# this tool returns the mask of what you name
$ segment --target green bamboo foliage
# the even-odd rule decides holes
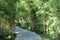
[[[13,30],[14,23],[15,25],[15,20],[19,20],[19,22],[21,25],[21,26],[25,28],[26,26],[26,28],[34,31],[40,33],[49,34],[50,36],[53,35],[53,36],[57,35],[60,31],[59,27],[60,21],[60,0],[2,0],[4,1],[0,0],[0,27],[1,25],[1,24],[5,24],[3,23],[1,23],[1,20],[3,19],[6,21],[4,22],[12,25],[10,25]],[[2,22],[3,22],[4,21],[2,21]]]

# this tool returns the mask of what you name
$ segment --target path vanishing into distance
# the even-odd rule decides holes
[[[14,32],[18,34],[17,35],[15,39],[16,40],[41,40],[41,37],[37,34],[33,32],[29,31],[25,29],[23,29],[18,26],[16,26],[14,31],[16,31]]]

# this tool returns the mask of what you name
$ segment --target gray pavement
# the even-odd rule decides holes
[[[41,40],[41,37],[35,33],[27,30],[25,29],[19,28],[17,25],[15,28],[15,33],[17,33],[16,39],[14,40]]]

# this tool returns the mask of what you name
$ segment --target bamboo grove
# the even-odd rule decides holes
[[[7,32],[9,33],[13,33],[14,27],[18,22],[19,24],[22,28],[25,28],[32,31],[36,32],[40,34],[42,33],[45,34],[52,36],[52,34],[54,38],[59,32],[60,34],[60,0],[0,0],[0,28],[2,28]],[[9,31],[10,32],[7,31],[8,29]],[[5,28],[6,29],[4,29],[4,28]]]

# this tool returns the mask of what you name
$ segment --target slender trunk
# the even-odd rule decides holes
[[[9,8],[10,12],[9,15],[10,13],[9,17],[10,16],[9,20],[10,24],[10,33],[12,33],[13,35],[14,31],[14,18],[16,13],[15,12],[14,3],[12,2],[10,2],[8,6],[9,7],[11,8]],[[12,11],[13,11],[13,12],[12,13]]]
[[[36,14],[36,11],[32,9],[31,12],[31,17],[30,15],[31,19],[32,29],[31,27],[32,31],[36,31],[37,33],[38,29],[38,24],[37,26],[38,22],[37,24],[37,18],[35,12]]]
[[[12,22],[14,22],[12,17],[14,16],[12,14],[10,17],[10,33],[14,34],[12,33],[14,33],[13,29],[14,31],[14,23]]]
[[[46,29],[45,20],[43,24],[44,26],[44,35],[46,33]]]
[[[32,25],[31,30],[34,31],[34,24],[33,19],[34,18],[30,17],[31,23]]]

